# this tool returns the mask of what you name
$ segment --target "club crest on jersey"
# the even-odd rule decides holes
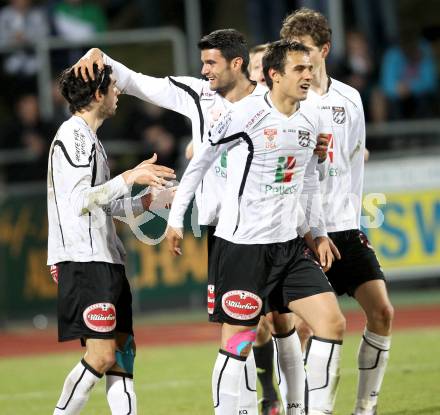
[[[310,133],[311,132],[307,131],[298,130],[298,141],[300,146],[304,147],[308,147],[310,144]]]
[[[91,305],[84,310],[83,315],[83,319],[85,323],[88,328],[94,331],[103,333],[113,331],[116,326],[116,313],[115,306],[110,303],[97,303]]]
[[[333,105],[332,110],[333,121],[338,124],[344,124],[346,120],[346,115],[345,108],[343,107],[334,106]]]
[[[222,308],[227,315],[238,320],[249,320],[258,316],[262,308],[262,301],[259,296],[250,292],[241,290],[233,290],[225,293],[222,297]]]
[[[277,129],[273,128],[266,128],[265,130],[264,128],[265,148],[268,149],[275,149],[276,147]]]

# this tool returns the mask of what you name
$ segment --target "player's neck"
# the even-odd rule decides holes
[[[224,92],[223,97],[232,103],[236,102],[251,94],[257,85],[252,82],[243,74],[243,77],[239,79],[233,88],[229,90]]]
[[[312,82],[311,87],[312,90],[319,95],[323,95],[327,93],[329,86],[329,77],[326,71],[326,66],[324,61],[320,68],[314,75]]]
[[[278,111],[283,114],[289,117],[295,113],[299,108],[299,101],[290,97],[289,97],[282,93],[274,89],[270,93],[270,98],[273,104]]]
[[[94,133],[96,133],[98,129],[102,124],[104,120],[98,117],[95,111],[93,110],[91,111],[77,112],[73,115],[75,115],[83,119],[89,127]]]

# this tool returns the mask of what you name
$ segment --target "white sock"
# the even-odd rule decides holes
[[[233,355],[223,350],[219,350],[212,374],[212,391],[215,413],[217,415],[231,415],[238,414],[239,408],[239,403],[240,385],[241,379],[244,374],[244,370],[246,358]]]
[[[308,389],[308,400],[309,414],[320,413],[331,414],[333,411],[339,379],[339,369],[342,341],[338,341],[320,338],[313,335],[309,341],[305,362],[306,366]]]
[[[66,378],[64,384],[62,392],[55,409],[53,415],[74,415],[79,414],[89,397],[90,391],[103,376],[96,371],[82,359],[73,369]]]
[[[391,342],[391,336],[382,336],[369,331],[365,329],[363,337],[360,344],[358,355],[359,378],[358,387],[357,400],[354,413],[356,415],[368,415],[373,414],[377,405],[378,396],[380,391],[387,364]]]
[[[136,415],[137,413],[136,395],[134,389],[133,380],[131,376],[117,374],[116,372],[106,372],[106,389],[107,399],[112,415]]]
[[[254,357],[252,348],[251,351],[245,363],[244,369],[244,373],[242,376],[240,384],[239,409],[239,415],[258,415],[258,410],[257,389],[256,391],[257,383],[257,370]]]
[[[305,371],[300,341],[295,329],[285,335],[274,335],[274,354],[276,355],[275,366],[280,393],[286,415],[300,415],[305,413]]]

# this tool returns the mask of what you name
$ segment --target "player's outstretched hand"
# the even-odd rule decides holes
[[[319,133],[317,140],[317,144],[313,153],[318,155],[318,159],[320,163],[324,162],[326,160],[327,156],[329,141],[329,134],[327,134],[321,133],[320,135]]]
[[[84,81],[89,81],[89,76],[91,80],[95,79],[93,68],[93,64],[97,64],[99,70],[103,70],[104,66],[103,54],[101,50],[97,48],[92,48],[81,58],[79,60],[73,67],[74,72],[76,77],[81,76]]]
[[[316,254],[317,252],[319,262],[325,273],[330,269],[332,264],[334,260],[334,256],[330,247],[329,238],[325,237],[319,237],[315,238]]]
[[[181,229],[170,227],[167,228],[166,237],[167,241],[169,250],[172,255],[174,256],[178,256],[182,255],[182,252],[180,246],[180,242],[183,238],[183,233],[182,229]]]
[[[157,160],[156,152],[152,158],[144,161],[133,169],[122,173],[122,176],[127,184],[131,185],[135,183],[143,185],[147,185],[153,187],[164,190],[168,182],[168,179],[175,179],[176,177],[173,169],[163,166],[154,164]]]

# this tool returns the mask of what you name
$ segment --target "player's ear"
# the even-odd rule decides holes
[[[99,102],[101,102],[104,98],[104,96],[99,89],[99,87],[95,92],[94,96],[96,101]]]
[[[323,59],[326,59],[330,51],[330,42],[328,42],[324,44],[321,49],[321,52]]]
[[[270,78],[272,79],[273,83],[278,83],[279,81],[280,74],[277,70],[273,68],[269,68],[268,73]]]
[[[243,65],[243,59],[241,57],[237,57],[231,60],[231,67],[236,70],[241,70],[241,66]]]

